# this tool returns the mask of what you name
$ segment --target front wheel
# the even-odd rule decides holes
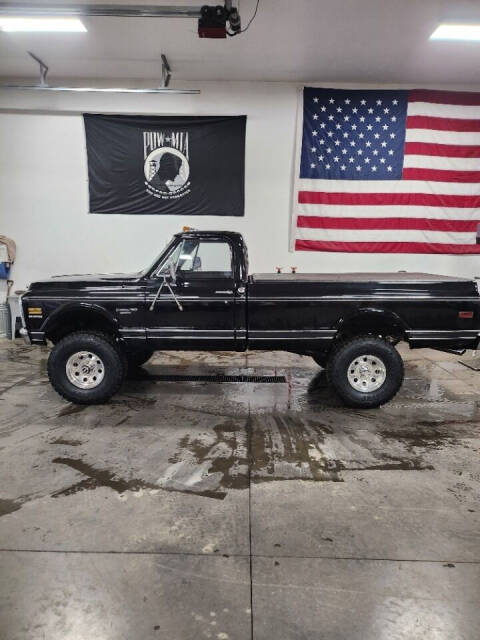
[[[385,403],[395,396],[402,384],[404,374],[403,361],[395,348],[385,340],[372,336],[359,336],[342,343],[333,351],[327,365],[327,376],[334,389],[347,405],[357,407],[370,408],[377,407]]]
[[[105,402],[119,390],[126,373],[126,361],[120,349],[109,335],[91,332],[78,332],[68,335],[57,343],[50,353],[47,366],[49,379],[55,390],[66,399],[77,404],[100,404]]]

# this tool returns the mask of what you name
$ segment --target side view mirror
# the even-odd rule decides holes
[[[168,290],[177,306],[180,311],[183,311],[183,307],[172,289],[168,279],[167,278],[167,274],[163,272],[163,279],[151,304],[148,311],[153,311],[156,303],[159,298],[162,291],[164,287]],[[168,265],[168,274],[170,278],[171,283],[176,284],[176,271],[173,262],[169,262]]]

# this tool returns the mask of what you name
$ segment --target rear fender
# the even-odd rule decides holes
[[[406,324],[400,316],[393,311],[371,307],[366,307],[355,311],[349,316],[339,319],[335,326],[339,334],[353,335],[367,333],[378,333],[390,335],[391,334],[403,336],[408,328]]]

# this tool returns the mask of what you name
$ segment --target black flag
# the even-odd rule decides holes
[[[106,214],[163,214],[244,216],[244,168],[246,116],[205,117],[125,116],[84,114],[88,161],[90,212]]]

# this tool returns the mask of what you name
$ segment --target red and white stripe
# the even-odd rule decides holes
[[[402,179],[389,181],[325,180],[296,179],[295,188],[295,249],[326,251],[470,254],[480,253],[480,244],[476,244],[477,229],[480,222],[480,93],[415,90],[409,92],[404,163]]]

